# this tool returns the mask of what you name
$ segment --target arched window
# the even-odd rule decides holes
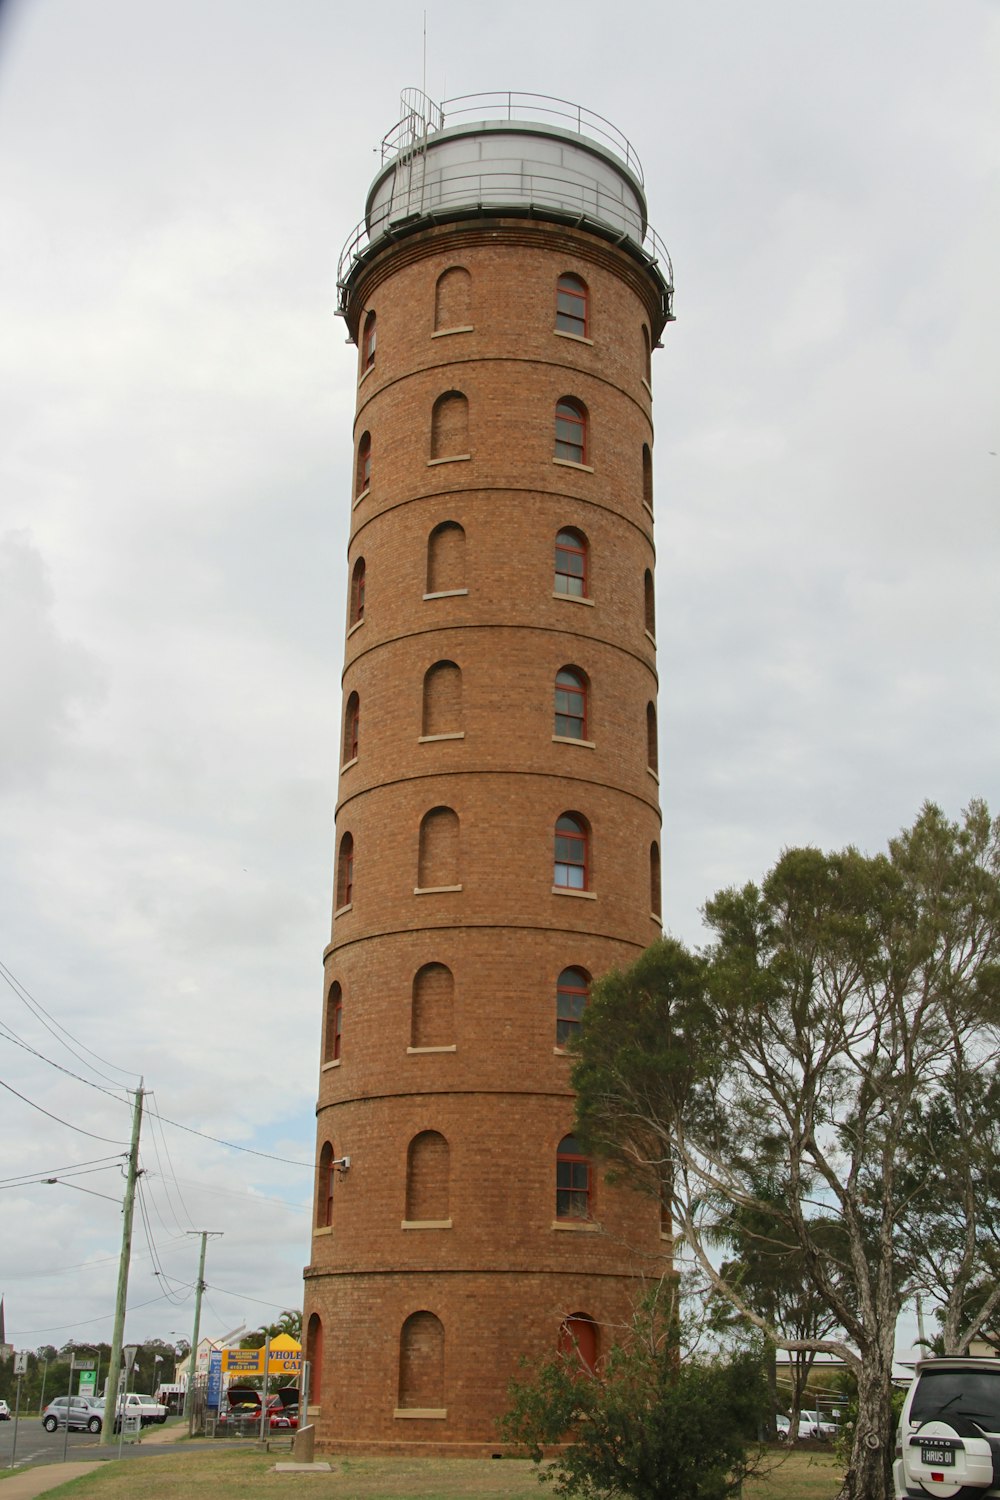
[[[556,1191],[556,1219],[561,1220],[588,1220],[591,1216],[591,1185],[592,1171],[590,1161],[583,1153],[576,1138],[568,1134],[559,1144],[557,1152]]]
[[[369,489],[371,480],[371,461],[372,445],[370,433],[366,431],[362,435],[358,443],[356,467],[355,488],[355,497],[359,496]]]
[[[360,556],[355,563],[352,574],[349,624],[352,626],[359,623],[364,619],[365,609],[366,574],[365,560]]]
[[[447,734],[460,734],[462,729],[462,670],[452,661],[441,661],[432,665],[425,674],[423,687],[422,735],[426,737]]]
[[[571,966],[560,973],[557,984],[556,1025],[556,1045],[563,1047],[573,1042],[579,1034],[583,1015],[589,996],[590,977],[585,970]]]
[[[338,909],[350,905],[353,899],[354,847],[353,836],[346,832],[341,839],[337,869],[336,904]]]
[[[644,323],[641,330],[642,340],[642,363],[643,375],[647,383],[651,385],[651,344],[649,330]]]
[[[566,273],[558,277],[556,303],[556,329],[582,337],[588,336],[588,289],[586,283],[578,275]]]
[[[555,681],[555,725],[554,732],[557,736],[581,740],[587,740],[588,685],[586,676],[576,667],[566,666],[557,673]]]
[[[441,806],[431,809],[424,816],[420,824],[417,885],[419,889],[439,889],[457,885],[459,877],[459,818],[451,808]]]
[[[407,1154],[406,1206],[405,1218],[407,1222],[443,1222],[449,1219],[449,1146],[444,1136],[435,1131],[428,1130],[420,1133],[410,1141]]]
[[[435,526],[428,536],[426,590],[428,595],[459,590],[465,588],[465,532],[461,525],[453,521],[444,521]]]
[[[655,773],[658,771],[658,748],[657,717],[655,705],[651,701],[647,703],[646,721],[647,767]]]
[[[655,599],[653,577],[650,570],[646,569],[644,575],[644,618],[646,631],[655,641]]]
[[[411,1046],[418,1049],[451,1046],[454,1041],[454,980],[451,970],[442,963],[432,962],[422,966],[414,977],[412,989],[411,1026]]]
[[[398,1398],[398,1409],[444,1410],[444,1328],[439,1319],[430,1311],[422,1310],[410,1315],[403,1323],[400,1336]]]
[[[453,390],[444,393],[433,403],[431,423],[431,460],[439,460],[443,458],[468,456],[469,450],[469,419],[467,398],[462,393]]]
[[[327,1000],[326,1019],[324,1039],[324,1062],[339,1060],[341,1053],[343,1010],[343,997],[341,984],[335,981],[331,986]]]
[[[322,1322],[318,1314],[312,1313],[308,1320],[306,1334],[306,1358],[310,1366],[310,1405],[319,1405],[321,1401],[323,1361],[323,1331]]]
[[[368,313],[364,325],[362,341],[362,371],[364,372],[374,367],[376,352],[376,315],[373,309]]]
[[[355,760],[358,755],[360,719],[360,703],[359,696],[356,691],[352,691],[347,700],[345,708],[344,721],[342,755],[342,764],[347,764]]]
[[[596,1367],[598,1350],[597,1345],[597,1324],[587,1313],[579,1312],[566,1317],[560,1327],[558,1348],[560,1356],[578,1370],[594,1374]]]
[[[653,509],[653,472],[650,446],[644,442],[642,446],[642,463],[643,497],[644,504],[651,510]]]
[[[661,865],[659,845],[654,841],[650,847],[649,863],[650,887],[650,911],[653,916],[660,917],[662,913],[661,908]]]
[[[446,331],[469,327],[471,320],[471,276],[464,267],[451,267],[439,276],[435,290],[434,331]]]
[[[564,529],[557,533],[555,545],[555,569],[554,592],[579,597],[588,597],[588,544],[584,534],[574,529]]]
[[[588,418],[586,409],[580,401],[571,397],[564,397],[557,403],[555,417],[555,458],[579,464],[587,464],[588,442]]]
[[[333,1145],[328,1140],[321,1148],[318,1171],[316,1220],[316,1228],[331,1227],[333,1220],[333,1209],[335,1170],[333,1163],[335,1156]]]
[[[565,813],[555,823],[554,887],[587,891],[589,878],[589,847],[588,827],[585,820],[577,813]]]

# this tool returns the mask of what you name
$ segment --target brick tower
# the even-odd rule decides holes
[[[311,1405],[322,1449],[473,1454],[499,1451],[496,1423],[522,1355],[542,1359],[562,1344],[588,1363],[599,1358],[630,1309],[635,1273],[662,1270],[666,1250],[655,1203],[604,1183],[575,1143],[568,1052],[592,979],[635,958],[660,931],[650,356],[670,316],[670,261],[648,227],[640,167],[627,141],[601,117],[541,96],[474,96],[439,107],[410,92],[340,269],[341,311],[359,351],[332,940],[326,952],[312,1252],[305,1283],[306,1354],[313,1368]]]

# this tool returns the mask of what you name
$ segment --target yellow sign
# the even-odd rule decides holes
[[[263,1374],[264,1349],[222,1349],[222,1373],[238,1373],[244,1375],[258,1375]]]
[[[301,1346],[285,1335],[272,1341],[268,1366],[268,1375],[297,1375],[301,1369]],[[263,1375],[265,1349],[261,1347],[256,1349],[222,1349],[222,1372],[247,1376]]]

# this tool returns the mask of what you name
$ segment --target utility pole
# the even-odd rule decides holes
[[[139,1147],[144,1089],[141,1077],[136,1093],[123,1210],[123,1227],[116,1300],[115,1316],[108,1379],[108,1397],[105,1403],[105,1416],[101,1436],[101,1446],[113,1446],[115,1420],[117,1416],[119,1375],[122,1355],[131,1246],[135,1191],[139,1174]]]
[[[194,1323],[189,1361],[188,1377],[185,1392],[184,1415],[187,1420],[190,1432],[193,1426],[194,1408],[194,1383],[196,1371],[202,1294],[205,1287],[204,1275],[207,1237],[221,1237],[222,1232],[210,1231],[187,1231],[188,1234],[200,1234],[201,1244],[195,1302]]]

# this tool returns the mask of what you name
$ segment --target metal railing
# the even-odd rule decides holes
[[[344,305],[346,284],[355,265],[372,243],[411,223],[459,216],[459,212],[483,209],[495,213],[507,209],[520,214],[555,212],[585,227],[597,227],[637,246],[659,270],[670,293],[673,286],[673,271],[669,253],[657,234],[629,204],[607,196],[598,182],[587,183],[536,171],[513,173],[508,169],[482,172],[454,174],[421,185],[420,206],[388,201],[355,227],[345,243],[338,262],[337,283]]]
[[[419,89],[407,89],[401,93],[401,119],[385,136],[381,144],[382,162],[413,148],[432,134],[448,125],[472,118],[485,121],[500,120],[549,123],[596,141],[621,159],[642,186],[644,178],[640,161],[628,138],[606,118],[577,103],[552,96],[527,92],[501,91],[456,96],[438,105]]]

